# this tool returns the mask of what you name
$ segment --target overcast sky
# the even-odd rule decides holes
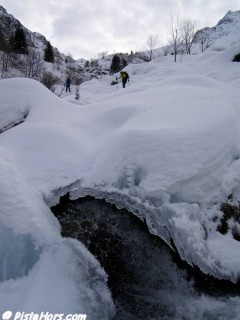
[[[167,43],[167,21],[171,13],[175,13],[179,10],[181,18],[187,18],[198,21],[199,27],[213,27],[229,10],[233,11],[240,10],[240,0],[123,0],[0,0],[0,4],[26,27],[32,31],[36,31],[41,33],[56,47],[62,52],[66,54],[71,53],[75,59],[80,58],[96,58],[98,53],[105,51],[109,53],[118,52],[127,52],[146,49],[146,40],[150,34],[157,34],[159,40],[158,47]]]

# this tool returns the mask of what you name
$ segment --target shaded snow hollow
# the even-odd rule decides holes
[[[226,51],[207,53],[196,56],[184,57],[182,62],[174,64],[171,57],[154,59],[151,63],[127,66],[131,81],[127,89],[110,85],[111,77],[106,76],[101,81],[95,80],[83,83],[81,87],[81,98],[77,104],[68,103],[74,101],[74,95],[69,95],[62,101],[37,82],[25,79],[9,79],[0,81],[0,129],[13,122],[17,122],[28,113],[24,123],[0,134],[0,225],[7,240],[7,250],[0,246],[0,253],[4,258],[4,263],[1,267],[0,304],[5,309],[39,311],[87,313],[90,318],[109,319],[113,313],[111,297],[106,285],[106,276],[98,263],[79,242],[68,239],[62,240],[58,224],[43,199],[50,205],[56,203],[61,194],[70,190],[72,199],[88,194],[104,198],[120,207],[124,207],[146,221],[150,231],[158,235],[170,245],[172,239],[181,257],[189,263],[198,265],[202,271],[221,279],[229,279],[234,282],[240,277],[240,243],[235,240],[230,232],[223,236],[216,231],[217,223],[215,218],[221,219],[220,205],[231,193],[240,198],[239,182],[240,178],[240,105],[240,64],[231,62],[233,55],[240,51],[240,45]],[[25,258],[18,257],[20,269],[14,268],[14,261],[6,252],[14,254],[17,249],[16,243],[22,246],[20,251],[25,253]],[[38,289],[44,284],[48,286],[48,291],[55,297],[53,302],[43,295],[41,299],[37,299]],[[63,295],[62,288],[67,286],[69,295]],[[61,265],[62,258],[69,262],[66,266]],[[22,297],[22,289],[29,293]],[[83,270],[80,274],[76,272],[76,268]]]

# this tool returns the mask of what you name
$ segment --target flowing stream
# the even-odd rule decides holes
[[[59,204],[51,209],[59,220],[62,227],[62,235],[66,237],[72,237],[80,240],[99,261],[108,275],[108,283],[116,308],[116,314],[113,320],[131,320],[135,319],[162,320],[240,320],[240,285],[234,285],[226,281],[220,281],[204,275],[196,269],[191,268],[179,259],[178,255],[171,250],[157,237],[150,234],[145,224],[133,215],[125,210],[120,210],[103,200],[99,200],[89,197],[71,201],[67,195],[62,197]]]

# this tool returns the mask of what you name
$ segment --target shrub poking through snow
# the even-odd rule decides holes
[[[228,198],[228,199],[229,200],[222,204],[220,209],[223,213],[223,215],[220,221],[220,224],[217,229],[220,233],[225,234],[229,231],[231,230],[234,239],[238,241],[240,241],[240,202],[234,198],[235,197],[231,194]]]
[[[240,62],[240,52],[239,54],[235,55],[233,59],[233,62]]]

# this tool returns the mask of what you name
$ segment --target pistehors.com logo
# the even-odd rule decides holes
[[[5,311],[2,315],[2,320],[84,320],[88,319],[86,314],[66,314],[68,315],[62,314],[54,314],[47,312],[35,313],[33,312],[29,313],[21,312],[17,312],[13,313],[12,311]]]

